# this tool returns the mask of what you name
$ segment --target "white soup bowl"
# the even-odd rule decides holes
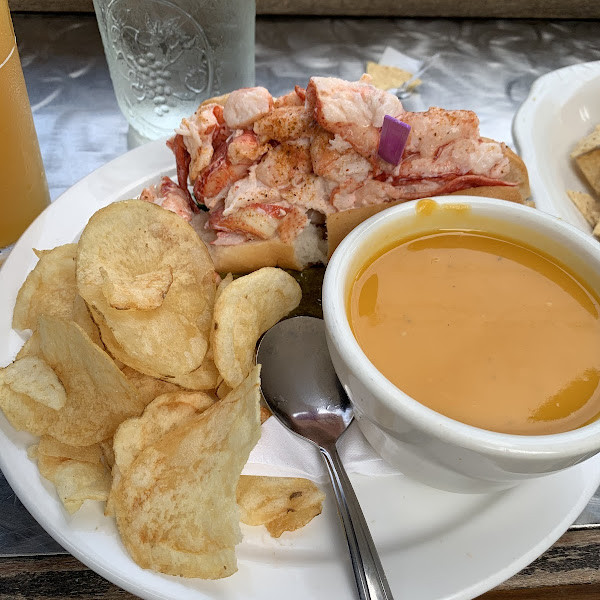
[[[500,200],[467,196],[435,197],[435,203],[418,201],[404,203],[378,213],[353,230],[336,249],[327,267],[323,287],[323,309],[329,349],[336,372],[353,405],[358,425],[368,441],[382,458],[408,476],[431,486],[457,492],[483,493],[510,487],[522,481],[560,471],[587,459],[600,451],[600,420],[566,433],[533,436],[505,434],[482,429],[459,422],[438,413],[410,397],[388,380],[369,360],[355,339],[349,323],[347,309],[351,288],[356,275],[369,259],[395,242],[423,233],[444,229],[476,229],[498,235],[540,250],[568,267],[600,295],[600,242],[561,220],[533,208]]]

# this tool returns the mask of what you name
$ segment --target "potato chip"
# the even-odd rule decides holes
[[[241,521],[249,525],[265,525],[272,537],[280,537],[284,531],[293,531],[304,526],[322,512],[322,505],[325,495],[312,481],[302,478],[252,476],[242,475],[238,483],[237,492],[237,501],[241,511]]]
[[[164,393],[178,391],[182,388],[174,384],[157,379],[139,372],[125,365],[121,370],[128,380],[136,389],[139,397],[145,407],[156,398]]]
[[[219,385],[216,390],[216,394],[218,398],[224,398],[232,389],[227,385],[225,381],[222,381]],[[271,411],[261,401],[260,410],[260,417],[261,425],[272,415]]]
[[[101,464],[103,456],[100,444],[95,444],[91,446],[73,446],[63,443],[48,435],[45,435],[41,437],[37,446],[37,452],[38,456],[43,455],[43,456],[74,460],[81,462],[87,462],[95,464]]]
[[[111,307],[121,310],[135,309],[140,310],[152,310],[160,307],[173,281],[173,274],[171,266],[161,269],[131,276],[128,278],[117,272],[111,278],[103,267],[99,267],[102,280],[102,292]]]
[[[99,443],[86,447],[76,447],[65,444],[47,435],[42,437],[37,445],[28,449],[28,456],[36,461],[41,475],[50,481],[55,485],[59,497],[69,513],[74,513],[79,509],[85,500],[106,501],[110,490],[112,479],[103,462],[103,454]]]
[[[15,359],[15,360],[19,360],[26,357],[37,357],[41,356],[40,341],[39,333],[36,329],[29,338],[24,344],[19,351]]]
[[[26,395],[36,402],[56,411],[60,410],[66,403],[66,392],[61,382],[54,371],[41,357],[25,357],[0,370],[0,385],[8,386],[13,392]]]
[[[72,310],[72,303],[76,292],[75,267],[77,244],[67,244],[38,254],[39,260],[34,269],[30,272],[18,293],[13,314],[13,328],[20,330],[27,329],[35,329],[37,325],[37,317],[42,314],[64,318],[70,318]]]
[[[210,346],[200,367],[188,374],[171,378],[165,378],[165,380],[190,390],[212,390],[216,389],[220,376],[215,364],[211,347]]]
[[[21,431],[26,431],[34,435],[42,435],[46,433],[54,423],[58,420],[59,412],[35,401],[28,396],[24,394],[16,392],[6,385],[0,385],[0,407],[8,420],[15,429]]]
[[[112,469],[115,463],[115,460],[113,446],[113,438],[109,438],[108,440],[105,440],[99,443],[102,453],[103,459],[108,468]]]
[[[45,478],[52,482],[56,472],[61,465],[67,460],[60,457],[56,457],[37,454],[36,458],[38,469],[41,475]]]
[[[102,466],[102,454],[99,443],[88,447],[77,447],[64,444],[55,439],[50,436],[44,435],[35,447],[35,460],[37,460],[39,472],[47,479],[53,481],[55,473],[63,463],[70,460],[83,463],[87,463]],[[34,453],[28,450],[28,455],[32,458]]]
[[[87,462],[81,462],[73,460],[66,460],[54,469],[51,479],[55,486],[59,497],[69,513],[75,513],[86,500],[106,501],[110,490],[111,482],[111,477],[102,464],[94,464]]]
[[[162,436],[175,427],[201,413],[214,404],[214,398],[202,392],[178,391],[163,394],[154,399],[146,408],[143,414],[139,417],[126,420],[118,428],[113,439],[113,448],[115,461],[121,473],[126,473],[133,461],[143,449],[158,441]]]
[[[36,329],[38,316],[42,314],[72,320],[81,326],[94,342],[102,346],[98,330],[90,315],[84,300],[77,294],[76,279],[76,262],[77,244],[69,244],[49,250],[34,251],[40,260],[19,291],[13,315],[13,328],[18,329]],[[40,340],[34,333],[28,347],[23,349],[21,356],[32,356],[39,351],[32,345]]]
[[[208,251],[192,227],[175,214],[156,205],[138,200],[129,200],[112,204],[98,211],[91,217],[80,238],[77,259],[77,283],[79,292],[89,306],[102,316],[104,323],[99,323],[95,311],[92,316],[100,328],[102,340],[113,355],[133,368],[149,375],[174,377],[188,374],[200,367],[207,350],[215,291],[215,273]],[[172,274],[172,283],[167,287],[167,270]],[[150,291],[144,287],[149,282],[153,282]],[[124,309],[111,306],[122,302]]]
[[[239,509],[236,503],[236,489],[239,476],[251,449],[259,439],[259,367],[257,366],[243,383],[226,397],[203,412],[171,430],[141,452],[120,479],[116,488],[111,495],[118,528],[125,546],[138,565],[168,574],[211,579],[226,577],[236,571],[235,545],[240,541]]]
[[[413,74],[405,70],[393,66],[383,65],[371,61],[367,61],[367,74],[371,76],[371,84],[376,87],[383,90],[388,90],[397,88],[406,82],[410,80]],[[413,88],[420,84],[420,80],[417,79],[408,87]]]
[[[216,390],[216,393],[217,397],[221,399],[225,397],[231,392],[232,389],[223,379],[219,384]]]
[[[73,301],[71,320],[80,326],[93,342],[104,349],[104,346],[101,340],[100,333],[98,328],[91,316],[88,308],[82,297],[78,294],[76,294]]]
[[[91,315],[95,324],[98,329],[102,345],[107,352],[113,359],[120,369],[129,366],[141,373],[141,371],[132,365],[144,368],[143,364],[127,355],[127,354],[116,340],[112,332],[106,323],[101,313],[91,306],[88,306]],[[148,375],[156,379],[160,375],[154,374],[157,376]],[[127,362],[125,364],[124,358]]]
[[[233,388],[240,384],[250,371],[253,363],[256,344],[261,335],[291,311],[298,306],[301,298],[301,288],[293,277],[281,269],[266,267],[235,280],[226,286],[215,303],[213,329],[211,333],[211,342],[216,366],[226,383]]]
[[[75,446],[89,446],[112,436],[119,424],[128,417],[140,415],[144,407],[135,389],[106,353],[89,339],[79,325],[51,317],[40,316],[38,322],[43,356],[58,376],[66,391],[67,401],[63,408],[59,411],[57,420],[49,427],[47,432],[61,442]]]
[[[228,285],[234,281],[232,273],[228,273],[224,278],[222,278],[217,287],[215,298],[215,303],[221,294]]]
[[[173,391],[181,387],[190,390],[215,390],[219,382],[219,372],[215,364],[211,347],[209,346],[203,361],[199,368],[187,374],[176,377],[151,377],[128,367],[122,371],[129,377],[133,377],[132,383],[137,387],[139,392],[146,398],[146,404],[162,393]],[[92,313],[97,320],[101,335],[107,339],[107,344],[114,352],[114,358],[122,357],[126,360],[130,359],[116,341],[100,314],[92,309]],[[146,397],[146,386],[153,385],[159,387],[161,381],[165,383],[165,389],[151,397]],[[229,279],[225,278],[218,287],[222,289],[224,283],[229,283],[232,279],[230,274]],[[167,388],[170,384],[173,388]]]
[[[600,222],[600,201],[595,199],[588,193],[569,190],[566,192],[571,200],[591,227],[595,227],[598,222]]]

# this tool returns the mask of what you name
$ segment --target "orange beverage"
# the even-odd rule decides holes
[[[18,53],[7,0],[0,0],[0,250],[14,243],[33,220],[49,203],[49,194],[36,133]]]

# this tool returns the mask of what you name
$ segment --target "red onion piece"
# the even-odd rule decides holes
[[[398,165],[402,156],[411,129],[410,125],[399,120],[389,115],[385,115],[381,131],[378,149],[378,155],[385,161],[394,165]]]

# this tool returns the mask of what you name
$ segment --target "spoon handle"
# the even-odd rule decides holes
[[[367,524],[352,486],[338,454],[335,444],[331,444],[326,447],[319,447],[331,480],[337,504],[338,513],[345,532],[360,600],[393,600],[387,580]]]

